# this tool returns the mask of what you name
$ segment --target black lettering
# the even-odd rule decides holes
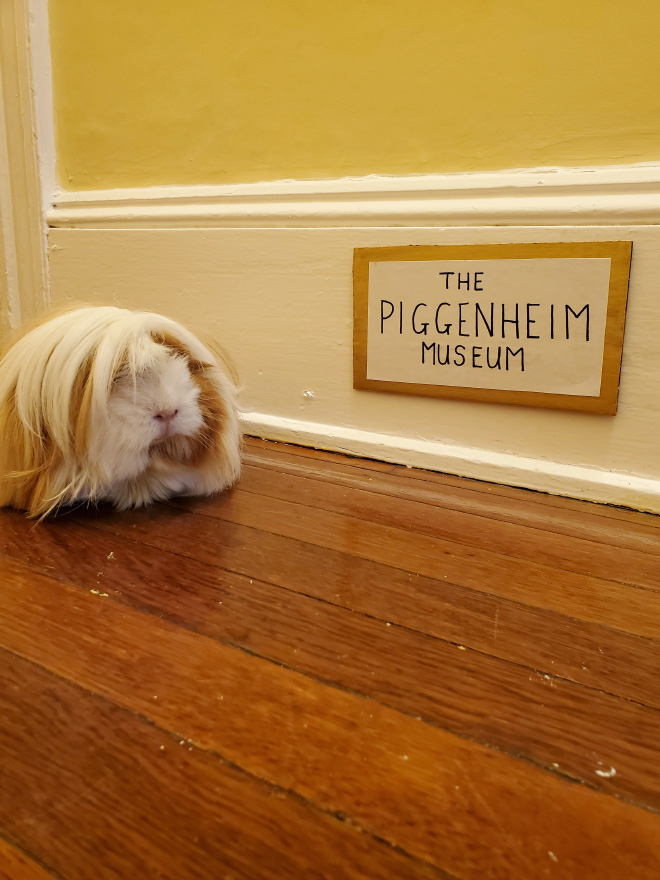
[[[481,358],[482,346],[472,346],[472,368],[483,368],[483,365],[477,364],[476,360]]]
[[[490,347],[487,347],[487,364],[490,369],[501,369],[501,347],[498,346],[497,353],[497,359],[495,363],[491,364],[490,359]]]
[[[550,338],[554,340],[554,304],[551,304],[550,309]]]
[[[475,334],[477,338],[479,335],[479,318],[480,316],[490,337],[492,338],[494,334],[494,303],[490,303],[490,325],[487,319],[483,312],[480,303],[475,303]],[[481,272],[476,274],[482,274]]]
[[[435,365],[436,359],[436,344],[432,343],[428,344],[422,341],[422,364],[426,363],[425,362],[425,354],[428,350],[433,352],[433,365]]]
[[[586,310],[586,317],[585,340],[587,343],[590,339],[590,315],[589,304],[587,304],[577,313],[566,303],[565,308],[566,336],[566,340],[570,339],[569,328],[569,311],[577,320]]]
[[[403,333],[403,303],[401,300],[399,306],[399,332],[401,336]]]
[[[462,307],[470,304],[467,302],[459,303],[459,336],[465,337],[469,337],[470,335],[469,333],[465,333],[462,331],[462,327],[467,321],[462,315]]]
[[[381,300],[381,335],[383,332],[383,327],[384,321],[388,319],[393,315],[394,311],[394,305],[392,302],[385,300]],[[386,315],[384,314],[383,307],[386,303],[391,307],[391,311]]]
[[[521,356],[521,372],[524,372],[524,349],[521,347],[515,352],[507,346],[506,351],[506,370],[509,371],[509,354],[513,358],[520,354]]]
[[[520,338],[519,337],[519,305],[520,304],[516,303],[515,308],[515,319],[510,319],[505,317],[505,312],[506,306],[503,302],[502,307],[502,332],[501,334],[503,339],[506,338],[505,328],[505,324],[510,323],[515,325],[516,333],[516,339]]]
[[[461,290],[460,289],[462,285],[467,287],[468,291],[470,288],[470,273],[468,272],[466,276],[465,280],[463,280],[461,275],[462,274],[458,273],[458,280],[457,289]]]
[[[536,320],[531,318],[530,313],[530,308],[540,307],[540,304],[534,303],[529,303],[526,305],[527,321],[526,320],[527,328],[527,339],[538,339],[541,337],[537,335],[530,334],[530,329],[531,325],[535,324]]]
[[[461,344],[455,346],[455,354],[461,358],[460,362],[454,359],[454,365],[459,366],[463,366],[465,363],[465,356],[464,354],[465,350],[465,346]]]
[[[440,329],[439,318],[440,309],[444,306],[450,306],[450,303],[446,302],[441,302],[437,308],[435,314],[435,324],[436,330],[439,335],[448,335],[450,331],[452,324],[447,322],[444,326],[444,329]]]
[[[441,357],[442,344],[437,343],[437,365],[448,365],[449,361],[450,353],[451,349],[449,345],[446,346],[446,356],[444,360]]]
[[[428,305],[425,303],[418,303],[413,311],[412,318],[412,328],[415,333],[418,334],[426,335],[428,331],[428,322],[422,322],[421,329],[417,329],[415,321],[417,312],[420,307],[425,307]]]
[[[455,272],[440,272],[439,275],[441,276],[445,275],[446,285],[445,289],[449,290],[449,276],[455,274]]]

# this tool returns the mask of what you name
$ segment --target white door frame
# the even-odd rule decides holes
[[[36,0],[33,11],[28,0],[1,0],[0,5],[0,219],[4,249],[0,269],[3,263],[7,282],[7,308],[9,324],[12,328],[32,319],[49,304],[44,193],[42,178],[49,175],[54,162],[40,162],[37,132],[37,114],[35,109],[32,52],[44,54],[48,78],[50,74],[47,35],[47,0]]]

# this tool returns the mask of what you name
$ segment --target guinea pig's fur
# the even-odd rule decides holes
[[[241,440],[236,404],[236,387],[225,357],[179,324],[160,315],[111,307],[85,307],[52,316],[21,336],[0,359],[0,505],[23,509],[32,517],[44,517],[61,506],[86,501],[110,501],[119,509],[142,506],[174,495],[206,495],[225,489],[238,478]]]

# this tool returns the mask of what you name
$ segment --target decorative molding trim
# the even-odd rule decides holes
[[[327,180],[294,180],[223,186],[176,186],[72,192],[56,190],[46,222],[52,227],[76,228],[253,227],[310,227],[538,225],[595,225],[615,223],[654,224],[660,222],[660,163],[594,168],[556,168],[480,173],[368,177]]]
[[[452,445],[437,441],[410,438],[370,432],[359,429],[308,422],[251,412],[242,414],[244,432],[249,435],[365,457],[477,479],[608,504],[613,504],[660,514],[660,481],[623,472],[609,471],[476,448]]]
[[[0,5],[0,138],[0,158],[2,167],[0,171],[0,211],[6,254],[10,324],[15,327],[22,321],[32,318],[49,303],[46,244],[39,162],[35,132],[35,112],[32,79],[30,37],[30,12],[27,0],[4,0]]]

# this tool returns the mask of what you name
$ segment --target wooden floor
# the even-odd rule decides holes
[[[258,880],[262,878],[411,878],[633,880],[660,876],[660,518],[518,490],[259,441],[249,441],[240,487],[225,496],[122,514],[77,511],[37,526],[13,512],[0,512],[0,877],[4,880],[152,880]]]

